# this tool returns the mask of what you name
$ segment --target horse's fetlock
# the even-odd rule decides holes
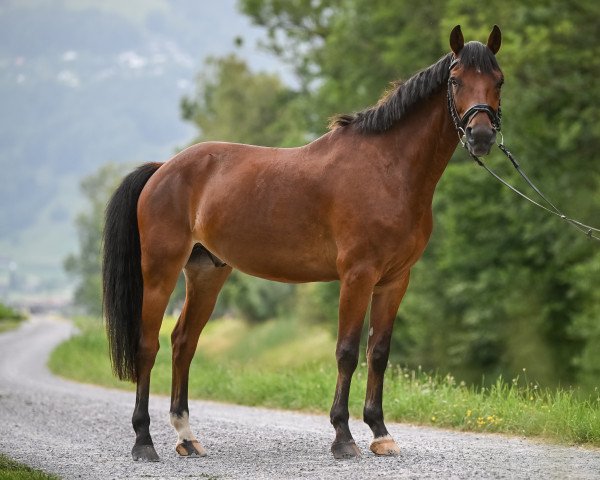
[[[148,430],[150,422],[150,415],[146,412],[137,412],[137,411],[133,414],[132,421],[132,425],[136,433],[139,433],[143,429]]]
[[[367,404],[364,408],[363,413],[363,420],[367,425],[372,426],[377,423],[383,421],[383,410],[380,406],[371,404]]]

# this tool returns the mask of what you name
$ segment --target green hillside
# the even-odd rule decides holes
[[[204,59],[211,55],[222,55],[237,48],[234,41],[237,36],[245,39],[242,54],[262,67],[273,68],[276,61],[257,54],[253,48],[258,34],[246,18],[236,12],[234,0],[222,2],[164,1],[66,1],[31,0],[2,2],[0,10],[0,95],[4,102],[0,124],[0,295],[64,288],[66,280],[61,268],[64,257],[76,248],[77,242],[72,219],[84,207],[78,187],[80,179],[107,162],[134,163],[167,159],[177,148],[189,142],[194,132],[180,120],[179,99],[189,91]]]

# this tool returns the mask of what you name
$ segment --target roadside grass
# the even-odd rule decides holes
[[[203,333],[191,369],[189,391],[190,397],[244,404],[325,413],[329,411],[336,379],[334,352],[335,342],[328,332],[317,326],[291,321],[274,320],[252,327],[239,320],[225,318],[210,322]],[[458,384],[452,377],[411,370],[391,365],[387,372],[384,390],[384,409],[387,420],[477,432],[492,432],[543,438],[560,443],[600,446],[600,395],[597,390],[593,396],[582,399],[581,393],[572,389],[542,389],[524,379],[506,380],[500,377],[491,387],[477,387]],[[104,333],[100,321],[78,320],[81,333],[58,347],[52,354],[49,365],[55,373],[79,381],[132,390],[134,385],[116,380],[111,373]],[[171,369],[169,334],[174,324],[174,319],[165,319],[161,333],[161,346],[152,375],[152,392],[170,395]],[[363,358],[355,374],[350,396],[351,415],[361,418],[368,369]]]
[[[13,329],[17,327],[21,324],[21,320],[9,319],[0,319],[0,333],[2,333]]]
[[[0,453],[0,480],[58,480],[59,477],[42,472],[16,462],[5,456]]]
[[[20,313],[1,303],[0,304],[0,333],[4,332],[17,327],[26,317]]]

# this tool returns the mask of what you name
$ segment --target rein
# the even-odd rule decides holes
[[[497,112],[490,106],[486,104],[477,104],[472,106],[464,113],[462,117],[458,114],[454,100],[451,78],[448,81],[448,109],[458,134],[460,143],[476,163],[483,168],[498,181],[523,198],[540,208],[551,214],[556,216],[565,221],[591,239],[600,241],[600,236],[594,233],[600,232],[600,229],[585,224],[564,214],[555,204],[551,202],[529,178],[521,168],[519,163],[513,155],[506,147],[503,142],[503,137],[500,130],[501,118],[501,114],[500,107]],[[483,112],[487,114],[491,121],[494,130],[501,135],[502,140],[496,144],[501,151],[509,160],[519,174],[541,199],[547,206],[542,205],[540,202],[534,200],[502,178],[491,169],[478,157],[471,153],[468,149],[467,144],[463,139],[466,134],[465,129],[475,115],[480,112]],[[456,59],[450,66],[450,70],[456,65]]]
[[[529,178],[521,168],[518,162],[503,143],[497,143],[498,148],[505,154],[519,174],[525,181],[548,206],[547,207],[534,200],[512,185],[505,180],[488,167],[480,158],[468,152],[475,162],[482,167],[497,180],[517,194],[531,203],[547,212],[560,218],[568,223],[581,232],[585,234],[588,238],[600,241],[600,236],[594,234],[594,232],[600,232],[600,229],[587,225],[566,215],[547,198],[540,190]]]

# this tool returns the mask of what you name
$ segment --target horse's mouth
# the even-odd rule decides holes
[[[475,156],[478,157],[484,156],[489,154],[491,150],[492,144],[485,145],[479,144],[474,145],[467,142],[467,148],[470,153]]]

